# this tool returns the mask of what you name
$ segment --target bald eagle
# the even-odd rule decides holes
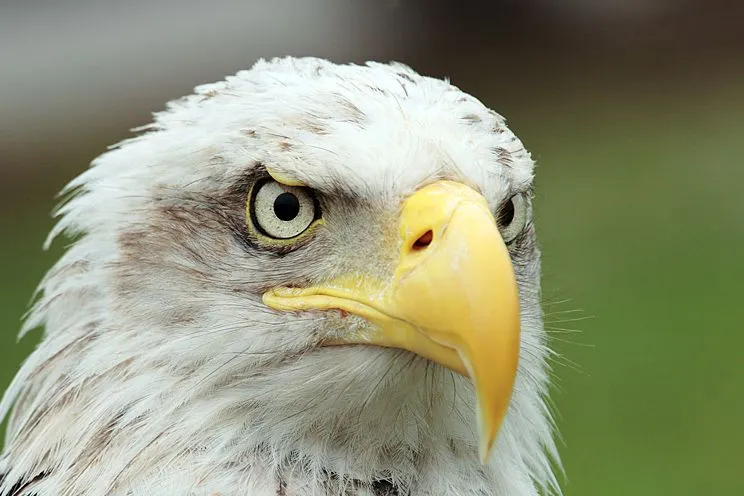
[[[105,153],[69,185],[50,239],[64,233],[75,241],[46,276],[21,333],[43,326],[43,340],[17,373],[0,404],[0,417],[10,418],[0,465],[0,496],[283,495],[382,495],[525,496],[560,493],[553,470],[559,465],[547,401],[549,351],[540,308],[540,261],[530,206],[534,162],[500,115],[446,81],[421,76],[402,64],[337,65],[317,58],[283,58],[260,62],[224,81],[198,87],[193,95],[172,102],[135,136]]]

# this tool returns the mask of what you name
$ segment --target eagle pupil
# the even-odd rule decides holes
[[[499,213],[498,219],[498,223],[501,227],[505,227],[510,225],[514,218],[515,214],[515,208],[513,200],[509,199],[502,207]]]
[[[273,207],[276,217],[283,221],[291,221],[298,216],[300,209],[300,203],[297,197],[293,193],[284,192],[276,197]]]

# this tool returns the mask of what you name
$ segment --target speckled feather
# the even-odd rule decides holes
[[[195,94],[170,103],[139,135],[112,148],[66,188],[69,199],[57,210],[60,218],[49,239],[66,233],[76,241],[45,277],[22,332],[43,326],[43,340],[19,370],[0,404],[0,417],[10,416],[5,447],[0,459],[0,496],[284,495],[385,495],[529,496],[559,492],[552,468],[558,462],[550,414],[546,404],[549,353],[539,302],[539,255],[531,222],[511,248],[522,307],[521,357],[512,401],[488,466],[478,462],[474,391],[468,380],[408,352],[374,347],[318,347],[323,339],[365,322],[331,312],[291,314],[272,311],[261,303],[260,294],[273,285],[315,283],[350,270],[385,273],[393,262],[387,254],[396,252],[395,219],[402,199],[421,185],[443,177],[463,182],[481,191],[494,210],[514,193],[531,189],[534,162],[500,116],[447,82],[421,76],[401,64],[336,65],[323,60],[286,58],[263,62],[224,81],[197,88]],[[305,244],[287,253],[263,249],[245,235],[246,189],[265,167],[300,179],[323,195],[325,225]]]

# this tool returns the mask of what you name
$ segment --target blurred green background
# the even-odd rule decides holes
[[[250,11],[206,19],[200,10],[192,15],[203,24],[213,22],[232,48],[206,48],[198,56],[186,57],[188,16],[181,18],[184,29],[157,35],[170,37],[162,53],[125,52],[127,45],[113,34],[99,39],[87,30],[77,42],[66,30],[52,44],[73,59],[61,83],[37,84],[50,65],[36,60],[20,34],[5,83],[29,77],[29,85],[0,86],[1,101],[17,113],[0,116],[0,331],[0,388],[5,387],[38,338],[38,331],[16,345],[15,334],[36,283],[65,246],[59,241],[49,254],[41,250],[56,192],[109,144],[127,136],[126,129],[148,121],[148,113],[195,86],[248,66],[259,56],[316,54],[337,60],[398,59],[425,73],[447,77],[504,115],[538,162],[536,215],[544,256],[545,307],[553,343],[563,357],[554,363],[554,400],[562,437],[561,450],[567,474],[564,491],[571,496],[744,494],[744,426],[744,333],[740,286],[744,271],[744,205],[739,192],[744,180],[744,36],[739,32],[744,11],[719,8],[724,2],[567,2],[560,8],[548,1],[470,3],[466,9],[451,2],[390,2],[338,12],[339,2],[316,0],[313,19],[291,13],[293,6],[263,12],[257,21]],[[238,35],[219,23],[243,14],[246,23],[270,24],[275,35],[240,30]],[[53,4],[35,0],[36,10],[4,10],[34,27]],[[89,2],[79,2],[66,23],[90,17]],[[110,45],[81,54],[74,47],[95,45],[102,39]],[[143,14],[144,5],[132,7],[132,20]],[[309,24],[318,28],[297,34],[295,27]]]

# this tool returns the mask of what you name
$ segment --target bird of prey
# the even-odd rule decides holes
[[[22,332],[43,326],[43,340],[18,371],[0,405],[8,426],[0,466],[1,496],[255,496],[368,495],[529,496],[560,493],[554,472],[559,468],[548,398],[550,354],[540,308],[540,260],[530,208],[534,162],[500,115],[446,81],[422,76],[402,64],[339,65],[317,58],[282,58],[261,62],[220,82],[198,87],[192,95],[171,103],[134,137],[108,150],[68,186],[51,239],[63,233],[74,242],[43,280]]]

